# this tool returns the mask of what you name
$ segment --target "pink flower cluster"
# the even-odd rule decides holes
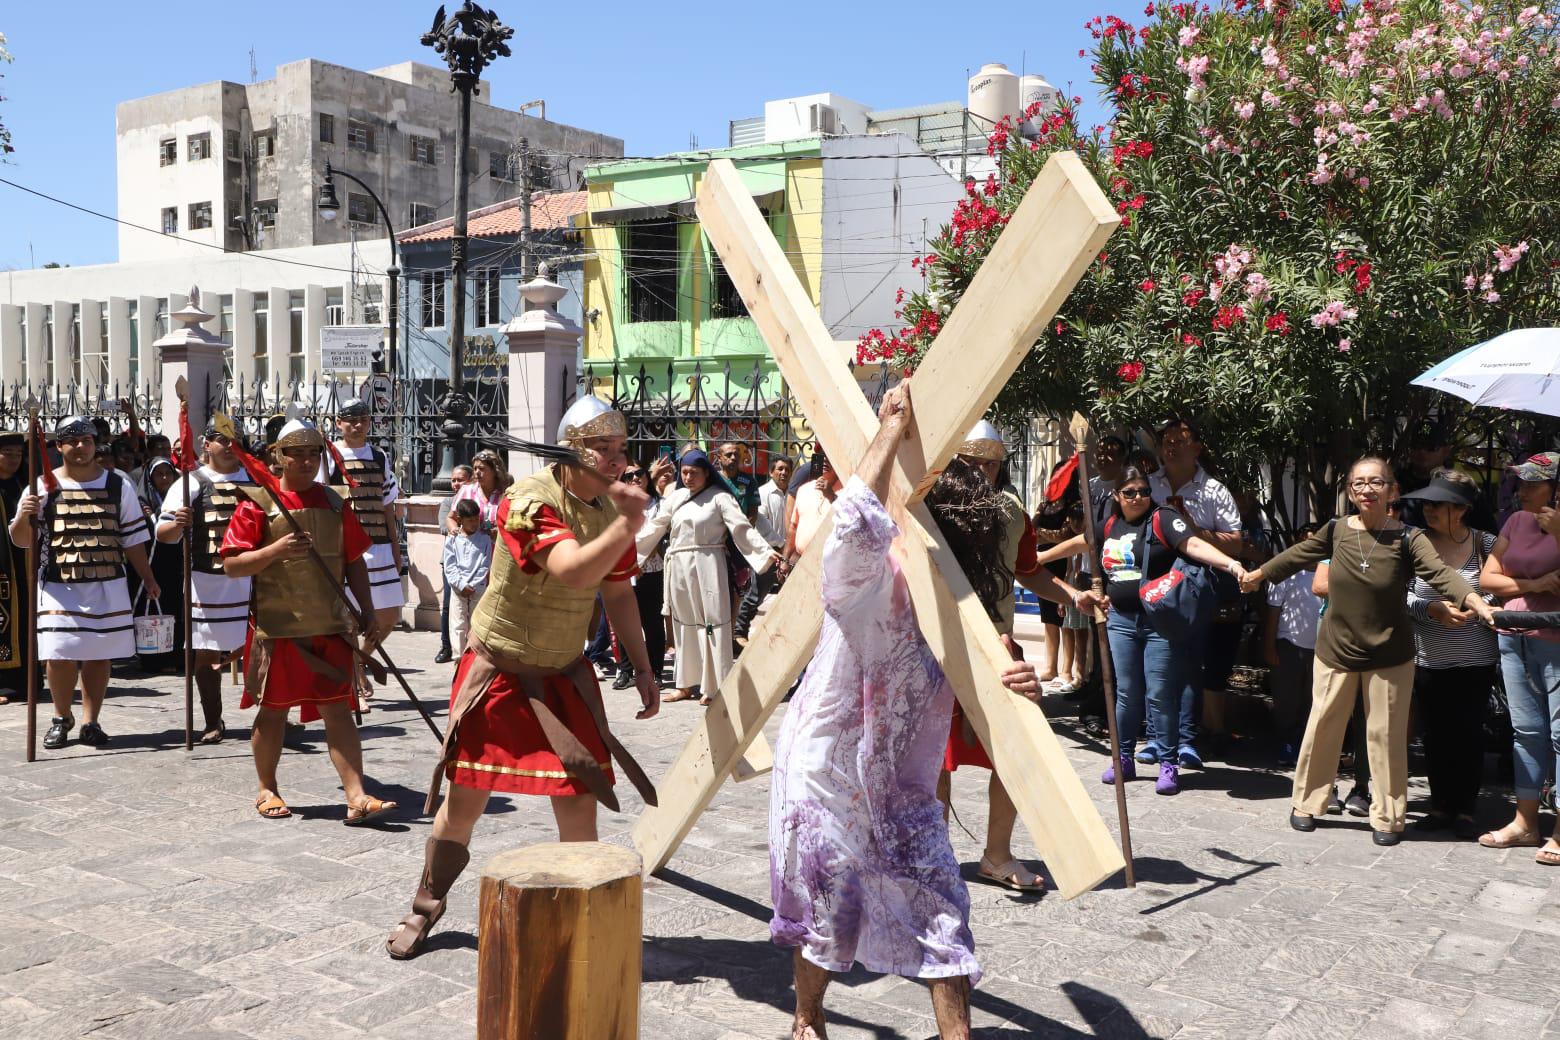
[[[1321,328],[1337,326],[1342,322],[1353,320],[1357,315],[1357,310],[1339,301],[1331,301],[1320,311],[1309,318],[1310,324],[1315,328]]]

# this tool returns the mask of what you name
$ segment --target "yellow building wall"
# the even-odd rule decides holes
[[[786,182],[786,206],[788,218],[786,241],[782,243],[795,273],[805,288],[809,298],[817,307],[821,300],[822,262],[823,164],[821,159],[797,159],[788,164]]]
[[[617,311],[619,302],[617,288],[621,279],[621,258],[618,251],[616,231],[611,226],[591,226],[589,213],[612,207],[612,186],[610,182],[589,185],[588,211],[578,219],[583,225],[582,240],[587,256],[583,266],[584,282],[584,297],[582,311],[587,316],[594,308],[600,312],[595,322],[585,319],[584,356],[588,359],[610,359],[613,355],[613,330],[619,318]]]

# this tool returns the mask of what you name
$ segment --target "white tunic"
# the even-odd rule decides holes
[[[372,544],[362,557],[367,569],[374,610],[404,606],[406,599],[394,552],[394,545],[386,544]],[[383,502],[387,515],[387,525],[394,532],[394,522],[388,518],[391,506],[399,497],[399,488],[392,471],[388,454],[384,460]],[[344,442],[337,441],[335,447],[344,459],[368,460],[372,457],[373,447],[367,444],[357,449],[348,448]],[[326,481],[328,453],[318,479],[322,482]]]
[[[724,550],[727,531],[753,570],[763,572],[770,566],[772,549],[746,518],[736,500],[725,490],[707,487],[692,499],[687,488],[679,488],[666,495],[654,517],[649,517],[635,539],[641,565],[669,531],[670,540],[664,556],[664,614],[672,619],[676,634],[675,685],[682,690],[698,685],[704,695],[713,696],[732,663],[732,605]]]
[[[37,595],[38,655],[40,660],[92,661],[134,657],[135,651],[132,610],[126,578],[122,576],[105,581],[72,583],[41,581]],[[119,508],[120,545],[123,549],[145,544],[151,537],[146,517],[131,481],[122,478]],[[61,469],[55,473],[61,489],[101,490],[109,479],[106,471],[90,481],[78,482],[67,478]],[[35,491],[40,497],[40,511],[49,499],[41,477]]]
[[[196,570],[191,575],[191,597],[192,645],[194,649],[228,652],[241,648],[245,641],[250,604],[252,579],[248,577],[236,578]],[[175,511],[185,505],[182,477],[169,488],[164,500],[159,522],[173,522]],[[207,465],[196,471],[210,481],[243,484],[252,483],[248,473],[241,468],[233,473],[222,473]],[[158,551],[183,551],[178,543],[163,543]],[[191,494],[199,496],[199,487],[191,475]]]

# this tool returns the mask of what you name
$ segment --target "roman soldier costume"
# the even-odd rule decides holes
[[[135,489],[116,471],[104,468],[97,477],[85,482],[72,481],[61,468],[54,476],[58,487],[51,491],[42,477],[35,492],[41,498],[41,515],[46,535],[39,562],[38,613],[38,651],[40,660],[93,661],[131,657],[135,652],[131,603],[126,578],[124,549],[149,542],[151,534]],[[73,416],[56,425],[55,438],[97,435],[90,420]]]
[[[31,622],[27,615],[26,574],[26,548],[12,543],[6,552],[0,552],[0,696],[9,691],[22,692],[26,687],[27,625]],[[25,461],[13,476],[0,479],[0,525],[9,526],[26,486]],[[0,448],[16,446],[25,449],[27,442],[24,432],[0,432]]]
[[[454,682],[449,727],[424,810],[432,812],[442,781],[480,789],[549,796],[593,795],[610,809],[618,809],[611,760],[615,759],[648,803],[654,804],[655,794],[643,772],[609,731],[594,670],[584,656],[597,589],[573,589],[532,561],[537,552],[568,540],[586,544],[604,534],[618,513],[606,498],[585,502],[565,489],[556,466],[515,482],[496,511],[498,534],[488,588],[479,604]],[[423,876],[410,912],[386,943],[393,958],[414,957],[444,909],[444,898],[470,857],[466,847],[458,842],[429,838]],[[593,396],[580,399],[564,415],[558,432],[559,442],[579,448],[591,437],[625,435],[625,417]],[[635,546],[630,541],[605,581],[626,582],[636,573]]]
[[[1010,485],[999,490],[1005,521],[1004,566],[1016,578],[1032,574],[1039,570],[1036,532],[1016,491]],[[961,708],[955,700],[948,744],[943,767],[951,772],[963,764],[989,769],[994,768],[986,751],[964,719]],[[980,420],[956,450],[956,454],[987,461],[1002,462],[1006,457],[1006,449],[1000,432],[990,421]],[[1000,635],[1011,636],[1014,630],[1015,596],[1010,582],[995,605],[996,616],[994,622]]]
[[[399,497],[399,490],[388,456],[379,448],[370,444],[355,449],[338,440],[334,446],[341,459],[340,467],[328,452],[322,460],[321,480],[348,501],[371,541],[365,560],[375,610],[405,605],[405,595],[402,588],[395,542],[395,529],[389,510]],[[370,416],[369,406],[360,399],[354,398],[343,403],[337,413],[340,418],[358,418]]]
[[[222,564],[221,547],[231,520],[252,481],[241,466],[234,472],[223,473],[206,464],[191,472],[192,543],[191,547],[192,623],[191,646],[196,649],[228,653],[244,646],[250,607],[251,578],[228,578]],[[166,523],[175,521],[174,513],[185,505],[183,481],[177,482],[166,493],[159,520]],[[208,424],[205,435],[208,440],[217,436],[215,427]]]
[[[342,497],[330,488],[317,483],[301,493],[278,488],[274,493],[253,485],[237,486],[242,496],[230,519],[219,548],[223,557],[254,550],[282,539],[293,530],[276,503],[279,496],[327,564],[328,576],[308,556],[279,559],[253,577],[253,614],[246,654],[243,707],[260,706],[281,710],[300,706],[303,722],[319,718],[317,704],[353,700],[353,649],[346,610],[330,583],[343,584],[347,565],[365,555],[370,540]],[[296,419],[281,429],[275,449],[303,446],[323,447],[324,438],[312,424]]]

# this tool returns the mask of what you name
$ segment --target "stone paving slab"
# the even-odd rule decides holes
[[[410,897],[429,821],[417,815],[435,747],[401,693],[386,694],[364,721],[366,764],[376,792],[402,801],[402,811],[380,829],[343,828],[341,796],[318,726],[288,745],[280,776],[297,818],[269,822],[255,816],[246,718],[232,707],[226,744],[183,752],[181,679],[116,677],[103,721],[114,742],[101,752],[75,746],[23,763],[24,709],[0,706],[0,907],[9,926],[0,948],[0,1037],[123,1040],[315,1040],[326,1037],[442,1040],[475,1034],[476,869],[461,880],[427,954],[409,964],[389,961],[380,944]],[[1393,850],[1373,847],[1365,820],[1329,818],[1310,836],[1286,827],[1288,776],[1240,758],[1185,775],[1182,795],[1158,798],[1146,781],[1128,787],[1139,885],[1127,890],[1120,877],[1071,903],[972,884],[973,929],[986,976],[972,998],[975,1035],[986,1040],[1026,1037],[1327,1038],[1560,1037],[1560,882],[1525,853],[1412,837]],[[645,885],[642,1037],[720,1040],[786,1037],[793,1003],[788,954],[768,943],[767,781],[726,786],[665,872]],[[919,982],[856,971],[834,982],[827,1001],[835,1040],[922,1040],[936,1035],[928,996]],[[698,717],[693,705],[669,705],[655,721],[634,722],[632,693],[607,694],[615,728],[653,777],[665,771]],[[553,835],[544,801],[496,796],[474,839],[473,862]],[[1116,827],[1111,791],[1097,782],[1102,737],[1079,727],[1066,703],[1048,704],[1068,753],[1109,826]],[[446,703],[450,669],[429,664],[437,644],[429,634],[397,633],[388,644],[426,704]],[[956,775],[954,847],[972,878],[984,823],[984,774]],[[602,839],[625,845],[639,802],[623,784],[625,816],[602,815]],[[1492,825],[1510,811],[1501,791],[1487,789],[1483,812]]]

